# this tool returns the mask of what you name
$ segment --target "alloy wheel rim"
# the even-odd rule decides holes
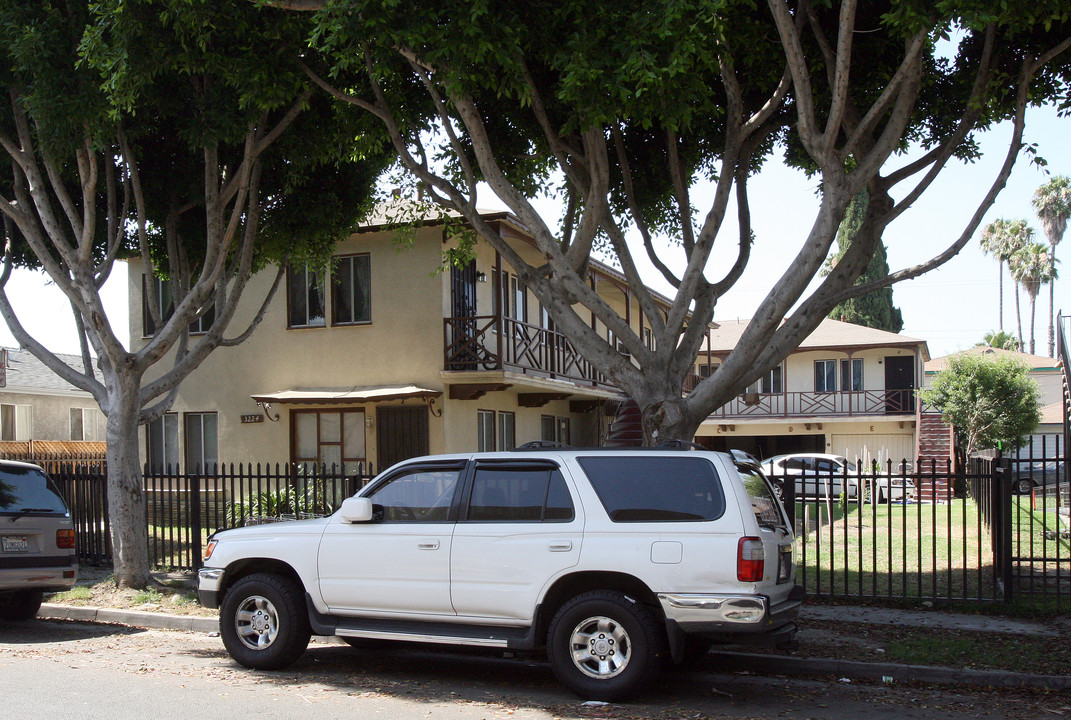
[[[264,650],[271,646],[278,635],[279,629],[279,621],[277,609],[266,597],[255,595],[245,598],[235,611],[235,627],[239,640],[247,647],[254,650]]]
[[[632,652],[631,641],[627,632],[619,622],[606,616],[594,616],[585,619],[576,625],[570,636],[569,649],[572,662],[586,676],[602,680],[615,677],[624,671],[630,661]]]

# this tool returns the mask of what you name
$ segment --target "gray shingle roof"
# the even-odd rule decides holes
[[[49,392],[65,395],[84,392],[61,378],[28,351],[19,349],[7,348],[8,357],[6,379],[7,388],[2,388],[10,392],[24,391]],[[81,357],[75,355],[57,354],[58,358],[73,368],[78,369],[82,367]]]

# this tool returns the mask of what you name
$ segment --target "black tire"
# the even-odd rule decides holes
[[[226,592],[220,615],[220,634],[230,655],[241,665],[257,670],[277,670],[292,664],[307,648],[311,634],[305,600],[300,586],[288,578],[271,574],[253,574],[243,578]]]
[[[1034,485],[1030,478],[1018,478],[1014,484],[1014,489],[1017,494],[1024,495],[1029,495],[1033,489]]]
[[[574,597],[561,607],[552,620],[548,634],[547,651],[553,671],[560,682],[582,698],[609,702],[621,700],[639,692],[657,676],[666,653],[665,631],[651,610],[619,592],[607,591],[592,591]]]
[[[43,592],[36,590],[22,590],[0,595],[0,620],[16,622],[28,620],[34,618],[39,610],[43,601]]]

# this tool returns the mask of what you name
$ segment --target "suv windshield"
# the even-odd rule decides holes
[[[612,522],[708,521],[721,517],[725,509],[725,498],[713,465],[709,461],[699,458],[675,457],[598,456],[578,459]]]
[[[748,494],[758,523],[760,527],[779,528],[786,526],[775,493],[767,480],[757,471],[752,468],[738,466],[738,472]]]
[[[10,467],[0,467],[0,514],[67,514],[67,510],[51,480],[38,469],[30,467]]]

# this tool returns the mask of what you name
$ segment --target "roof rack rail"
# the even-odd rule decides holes
[[[674,439],[660,443],[654,448],[661,449],[684,449],[707,450],[709,449],[694,442]]]
[[[537,441],[531,441],[512,449],[515,451],[535,450],[548,449],[569,449],[574,446],[555,441],[541,440]]]

